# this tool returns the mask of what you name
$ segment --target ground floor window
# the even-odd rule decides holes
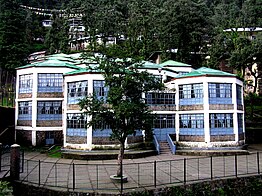
[[[243,114],[239,114],[238,112],[237,116],[238,120],[238,133],[241,134],[243,133]]]
[[[69,136],[87,136],[87,116],[81,113],[70,113],[72,114],[67,114],[67,124],[66,135]]]
[[[204,135],[204,114],[180,114],[179,117],[179,133],[182,135]]]
[[[18,120],[32,120],[32,102],[26,101],[21,101],[23,102],[18,102]]]
[[[210,114],[210,134],[213,135],[222,135],[233,134],[233,114],[231,113],[212,113],[214,114]]]

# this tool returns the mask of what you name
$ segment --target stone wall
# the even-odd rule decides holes
[[[211,135],[210,137],[210,141],[213,142],[219,142],[222,141],[220,142],[227,141],[235,141],[235,134],[230,134],[232,135]]]
[[[42,146],[46,145],[46,132],[48,131],[37,131],[36,134],[36,145],[38,146]],[[63,135],[62,131],[52,131],[54,134],[54,144],[59,144],[59,145],[63,143]]]
[[[68,104],[67,107],[68,110],[80,110],[80,108],[78,104]]]
[[[180,105],[179,108],[180,111],[184,111],[197,110],[203,110],[204,108],[202,104],[200,105]]]
[[[39,127],[62,127],[62,120],[37,120],[36,122],[36,126]]]
[[[39,98],[61,98],[65,97],[63,96],[63,92],[57,92],[47,93],[49,92],[39,93],[38,91],[37,96]]]
[[[18,143],[20,145],[31,146],[32,144],[32,132],[29,130],[16,130],[16,143]]]
[[[111,138],[109,137],[93,137],[92,140],[92,144],[97,145],[113,145],[118,144],[120,143],[116,140],[109,139]]]
[[[233,110],[234,109],[234,105],[232,104],[210,104],[209,107],[210,110]]]
[[[196,136],[190,135],[179,135],[179,141],[195,142],[204,142],[205,140],[205,136],[199,135],[194,135]]]
[[[32,94],[30,93],[22,93],[18,94],[18,96],[19,99],[28,98],[32,98]]]
[[[237,105],[237,110],[243,110],[244,109],[243,105]]]
[[[153,111],[176,111],[176,106],[174,105],[149,105],[149,109]]]
[[[138,143],[143,142],[143,136],[141,135],[139,136],[128,136],[127,138],[127,142],[128,144],[133,143]]]
[[[30,120],[18,120],[17,123],[18,126],[32,126],[32,121]]]
[[[85,135],[84,137],[78,136],[66,136],[66,141],[67,143],[76,144],[86,144],[87,142],[87,138]]]

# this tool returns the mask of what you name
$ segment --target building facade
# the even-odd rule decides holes
[[[88,69],[97,66],[95,62],[81,59],[80,54],[68,55],[61,54],[48,56],[42,61],[29,64],[17,69],[16,116],[16,135],[17,141],[33,145],[63,144],[64,148],[89,150],[106,145],[115,146],[118,142],[110,140],[111,129],[102,123],[94,127],[87,127],[87,122],[91,117],[83,114],[78,105],[79,100],[90,94],[95,94],[99,98],[106,98],[109,89],[105,84],[102,74],[95,69]],[[198,147],[241,146],[244,142],[244,130],[243,89],[243,82],[233,74],[207,68],[202,68],[195,70],[189,65],[173,61],[167,61],[161,64],[157,64],[149,62],[142,62],[141,71],[148,71],[165,82],[166,90],[159,92],[152,92],[141,95],[155,115],[153,126],[153,131],[158,141],[166,141],[168,135],[172,135],[173,141],[182,146]],[[126,145],[143,142],[144,138],[143,131],[138,131],[136,136],[129,136]]]

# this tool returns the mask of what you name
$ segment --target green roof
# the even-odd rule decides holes
[[[175,61],[171,60],[167,60],[169,61],[166,61],[160,64],[160,65],[164,67],[164,66],[179,67],[191,67],[191,65],[180,62]]]
[[[158,69],[163,67],[159,64],[154,63],[147,61],[142,61],[141,64],[142,65],[137,68],[146,69]],[[138,64],[140,64],[139,62]]]
[[[47,60],[39,62],[33,62],[35,63],[28,64],[24,66],[18,67],[18,69],[21,69],[31,67],[67,67],[75,69],[81,69],[80,67],[76,66],[75,65],[71,63],[58,60],[52,59],[48,60]]]
[[[213,69],[205,67],[202,67],[189,73],[184,75],[177,76],[176,78],[192,77],[199,76],[222,76],[226,77],[230,76],[230,77],[234,76],[234,77],[237,75],[229,73]]]

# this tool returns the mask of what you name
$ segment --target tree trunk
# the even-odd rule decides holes
[[[117,176],[120,177],[122,176],[122,166],[124,155],[124,150],[125,146],[124,148],[124,142],[121,142],[120,147],[120,148],[118,156],[118,162],[117,160],[118,165]]]

